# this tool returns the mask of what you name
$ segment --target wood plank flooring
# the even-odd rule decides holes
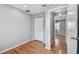
[[[10,50],[3,53],[1,54],[66,54],[67,52],[67,46],[65,40],[65,38],[63,36],[59,35],[58,35],[57,34],[56,39],[57,37],[60,42],[59,44],[60,44],[58,48],[56,45],[54,40],[53,44],[51,46],[51,50],[48,50],[44,48],[44,44],[40,41],[34,40],[26,43],[15,48]]]
[[[39,41],[33,40],[35,41],[31,41],[20,46],[8,51],[7,51],[2,54],[49,54],[54,53],[52,51],[45,49],[43,43]]]
[[[51,46],[52,50],[53,50],[53,52],[57,53],[61,52],[60,53],[62,52],[62,54],[67,54],[67,44],[65,38],[65,36],[63,36],[59,34],[55,36],[53,43]],[[59,42],[58,41],[58,46],[57,46],[55,41],[58,40]],[[59,51],[60,52],[58,52],[58,51]]]

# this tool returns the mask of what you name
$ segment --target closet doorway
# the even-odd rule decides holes
[[[44,42],[44,25],[43,27],[44,23],[44,18],[42,17],[38,17],[34,19],[34,39],[40,41]]]

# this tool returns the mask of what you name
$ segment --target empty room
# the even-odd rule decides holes
[[[0,54],[78,54],[79,52],[79,32],[78,34],[79,30],[79,26],[78,28],[79,20],[78,22],[79,16],[78,18],[79,14],[79,5],[77,4],[0,4]]]

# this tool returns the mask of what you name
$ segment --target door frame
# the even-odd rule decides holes
[[[48,17],[50,20],[51,22],[51,15],[54,13],[52,12],[58,9],[67,8],[67,4],[66,6],[62,6],[52,9],[48,11],[49,17]],[[51,40],[51,34],[50,36],[50,42]],[[67,54],[68,52],[68,46],[67,48]],[[65,25],[67,28],[66,22]],[[66,35],[66,31],[65,29],[65,33]],[[64,38],[66,39],[66,37]],[[51,45],[51,43],[49,44]],[[53,23],[54,23],[54,22],[53,21]],[[53,25],[54,27],[54,24]],[[51,33],[51,30],[50,31]],[[66,42],[67,42],[68,41],[66,41]],[[52,46],[50,46],[50,47],[51,47]]]

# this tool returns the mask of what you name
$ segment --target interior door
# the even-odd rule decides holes
[[[34,23],[34,38],[35,40],[42,41],[43,43],[44,39],[44,33],[43,29],[44,31],[43,22],[44,24],[43,20],[44,21],[43,17],[38,17],[40,18],[35,18]]]
[[[75,4],[70,4],[72,5],[68,5],[67,8],[67,14],[68,12],[67,17],[67,30],[66,34],[67,44],[68,53],[71,54],[76,54],[77,52],[77,39],[76,41],[77,35],[77,5]]]

